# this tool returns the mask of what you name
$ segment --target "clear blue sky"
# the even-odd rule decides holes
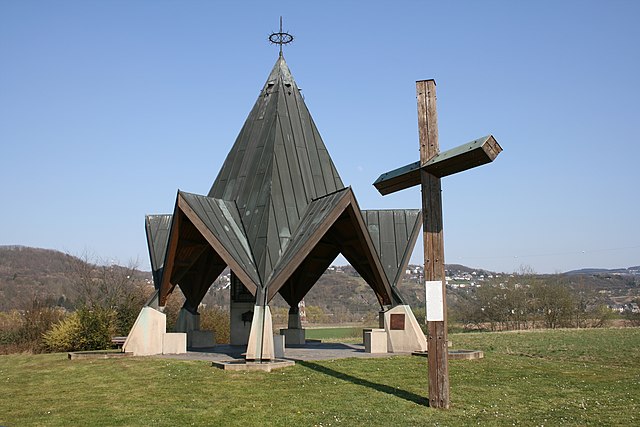
[[[541,273],[589,267],[613,268],[640,265],[640,142],[640,1],[516,1],[418,2],[281,1],[273,2],[155,1],[0,1],[0,244],[16,244],[57,249],[76,254],[87,252],[124,263],[137,258],[142,268],[149,268],[143,218],[146,213],[172,213],[177,189],[206,195],[277,57],[277,48],[265,41],[284,15],[284,27],[297,38],[284,54],[344,182],[354,188],[362,208],[419,208],[421,199],[417,188],[383,197],[370,185],[380,173],[418,160],[415,80],[433,78],[437,81],[440,146],[443,151],[491,132],[505,149],[494,163],[443,179],[446,262],[511,273],[524,264]],[[412,261],[421,262],[420,250]]]

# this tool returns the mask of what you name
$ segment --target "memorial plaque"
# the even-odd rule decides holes
[[[391,314],[390,317],[390,329],[393,330],[404,330],[405,328],[405,314]]]

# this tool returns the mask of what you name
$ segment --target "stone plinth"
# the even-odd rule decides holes
[[[162,354],[182,354],[186,352],[187,344],[187,334],[183,333],[165,333],[163,336],[163,345]]]
[[[141,356],[163,354],[179,354],[186,353],[186,334],[182,333],[166,334],[166,315],[150,307],[143,307],[125,341],[123,348],[123,352],[129,352],[136,356]]]
[[[273,337],[274,343],[274,354],[275,358],[280,359],[285,357],[285,345],[286,339],[284,335],[275,335],[275,333]]]
[[[388,348],[387,345],[387,334],[385,329],[374,328],[364,332],[364,344],[366,353],[387,353]]]
[[[286,329],[280,329],[280,335],[286,336],[286,341],[285,341],[287,345],[303,345],[306,343],[305,336],[305,329],[298,329],[288,328]]]
[[[195,330],[187,332],[187,344],[188,348],[206,348],[215,346],[216,342],[215,339],[215,335],[213,331],[205,330]]]
[[[253,362],[241,360],[230,360],[228,361],[213,361],[212,366],[225,370],[238,371],[257,371],[270,372],[273,370],[294,366],[295,362],[291,360],[273,360],[265,362]]]
[[[427,343],[425,335],[408,305],[399,305],[388,310],[384,314],[384,325],[387,335],[387,346],[389,352],[402,352],[427,351]]]
[[[205,348],[215,346],[215,337],[213,331],[200,330],[200,315],[197,313],[193,313],[183,307],[179,312],[175,328],[177,332],[183,332],[187,334],[187,348]]]
[[[230,344],[235,345],[247,345],[251,329],[254,307],[255,303],[251,302],[237,302],[231,301],[230,308]]]

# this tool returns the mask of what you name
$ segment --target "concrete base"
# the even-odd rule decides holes
[[[246,345],[248,344],[252,321],[247,321],[242,319],[242,315],[248,312],[253,312],[254,310],[255,303],[251,302],[237,302],[231,301],[230,306],[230,345]]]
[[[303,345],[306,343],[305,336],[305,329],[296,329],[288,328],[286,329],[280,329],[280,335],[285,336],[287,345]]]
[[[215,339],[213,331],[200,330],[200,315],[191,313],[187,309],[183,308],[179,311],[175,329],[178,332],[183,332],[187,334],[187,348],[200,348],[211,347],[215,345]]]
[[[150,355],[165,354],[165,351],[171,354],[179,354],[186,353],[186,334],[182,333],[178,333],[166,334],[166,315],[150,307],[143,307],[123,345],[123,352],[129,352],[136,356],[143,356]]]
[[[196,349],[197,348],[206,348],[215,346],[216,342],[215,339],[215,335],[213,331],[203,330],[195,330],[187,332],[187,347]]]
[[[427,351],[427,340],[420,326],[408,305],[399,305],[388,310],[384,314],[384,325],[387,335],[387,346],[389,352],[402,352]],[[403,318],[402,322],[392,322],[392,315],[400,315],[396,318]],[[402,323],[402,327],[398,328],[400,323]]]
[[[276,359],[284,358],[285,356],[285,345],[286,339],[284,335],[273,335],[274,345],[274,354]]]
[[[134,355],[132,353],[128,353],[112,351],[80,351],[76,352],[68,352],[68,359],[72,360],[83,359],[110,359],[114,358],[129,357]]]
[[[383,329],[372,329],[364,332],[364,344],[366,353],[387,353],[388,349],[387,342],[387,332]]]
[[[198,330],[200,329],[200,315],[191,313],[186,308],[181,308],[178,314],[176,322],[175,331],[188,333],[189,331]]]
[[[163,347],[162,354],[181,354],[186,352],[187,344],[187,334],[183,333],[165,333],[163,336]]]
[[[275,359],[274,350],[272,319],[269,306],[261,306],[255,305],[253,312],[253,316],[249,338],[249,341],[247,345],[246,360],[250,361],[253,360],[258,361],[271,360]]]
[[[272,370],[287,367],[294,366],[296,362],[289,360],[279,360],[278,359],[260,363],[261,362],[253,362],[240,360],[222,361],[213,361],[211,366],[226,370],[237,371],[258,371],[271,372]]]

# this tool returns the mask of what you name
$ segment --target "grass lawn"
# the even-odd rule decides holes
[[[334,327],[330,328],[309,328],[305,329],[305,337],[308,339],[317,339],[325,341],[354,342],[362,343],[362,327]]]
[[[66,354],[0,356],[0,426],[46,425],[58,426],[139,425],[167,426],[186,425],[254,426],[265,425],[299,426],[478,425],[638,425],[640,406],[640,329],[561,330],[538,332],[457,334],[451,336],[455,348],[480,349],[486,353],[483,360],[450,362],[452,409],[445,411],[426,407],[427,371],[425,358],[407,356],[372,359],[354,359],[299,363],[294,367],[269,373],[251,372],[226,372],[210,367],[207,363],[146,358],[131,358],[100,360],[67,360]]]

